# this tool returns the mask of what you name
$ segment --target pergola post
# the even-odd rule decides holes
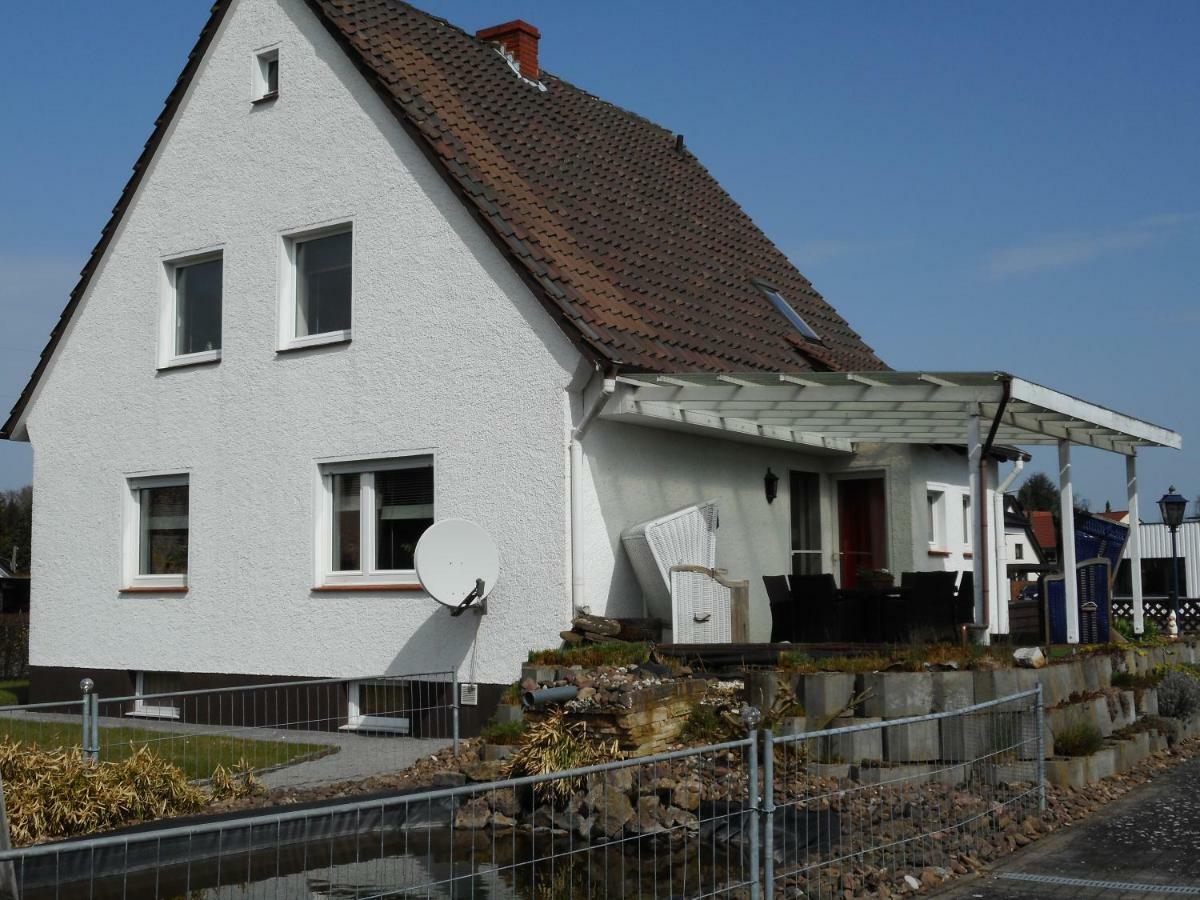
[[[983,539],[980,513],[984,508],[981,494],[980,463],[982,455],[981,428],[981,413],[978,404],[970,406],[967,433],[968,459],[968,479],[971,508],[970,525],[970,543],[972,551],[974,599],[974,623],[979,626],[984,620],[983,598],[984,594],[984,555],[988,550],[983,544]],[[979,631],[980,639],[985,645],[991,641],[988,631]]]
[[[1126,456],[1127,505],[1130,525],[1129,548],[1129,555],[1132,589],[1133,627],[1136,634],[1144,634],[1144,619],[1140,535],[1140,519],[1139,515],[1136,458],[1136,450]]]
[[[1058,443],[1061,527],[1062,533],[1060,560],[1064,578],[1066,608],[1065,612],[1067,639],[1068,644],[1079,643],[1079,617],[1075,543],[1073,488],[1071,466],[1071,445],[1069,439],[1060,439]]]

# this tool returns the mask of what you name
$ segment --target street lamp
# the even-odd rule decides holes
[[[1183,522],[1188,500],[1176,492],[1175,486],[1171,485],[1168,492],[1158,502],[1164,523],[1169,529],[1171,534],[1172,552],[1171,609],[1168,620],[1168,632],[1171,637],[1176,637],[1178,633],[1179,603],[1177,538],[1177,529]]]

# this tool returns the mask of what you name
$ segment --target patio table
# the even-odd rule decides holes
[[[853,588],[838,590],[837,611],[839,639],[874,643],[904,643],[908,637],[907,609],[910,590],[899,585],[879,588]]]

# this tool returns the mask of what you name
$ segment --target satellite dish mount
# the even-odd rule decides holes
[[[460,616],[468,609],[474,609],[479,616],[487,613],[487,595],[495,586],[499,573],[498,551],[490,536],[476,523],[461,519],[447,519],[437,522],[425,531],[418,542],[414,556],[416,573],[421,584],[433,599],[450,609],[452,618]]]

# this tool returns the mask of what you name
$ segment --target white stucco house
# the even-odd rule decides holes
[[[1006,631],[999,496],[1007,445],[1056,442],[1068,463],[1072,443],[1089,443],[1133,459],[1139,446],[1179,446],[1178,434],[1003,374],[893,373],[717,184],[678,136],[539,69],[537,30],[521,21],[473,34],[393,0],[219,0],[2,436],[33,444],[35,489],[31,661],[36,699],[73,695],[83,674],[111,695],[154,672],[157,684],[455,669],[493,702],[530,649],[557,645],[575,610],[637,616],[642,598],[619,538],[626,526],[703,499],[720,505],[718,565],[751,583],[750,638],[766,641],[771,623],[761,575],[830,571],[845,587],[861,568],[975,570],[976,628],[982,638]],[[422,591],[412,568],[412,545],[428,523],[447,516],[477,520],[498,540],[502,569],[486,615],[453,618]],[[766,472],[780,476],[777,500],[764,498]]]

